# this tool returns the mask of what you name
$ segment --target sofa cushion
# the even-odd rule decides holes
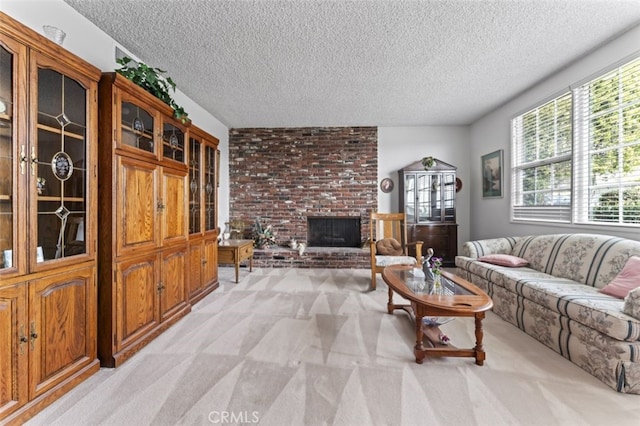
[[[603,334],[618,340],[633,341],[640,340],[640,319],[633,319],[622,312],[623,301],[602,293],[597,289],[565,278],[556,277],[527,267],[519,268],[511,268],[475,261],[466,262],[467,270],[490,281],[494,284],[546,308],[594,329]],[[460,258],[460,263],[462,266],[464,258]]]
[[[384,267],[392,265],[413,265],[417,264],[416,258],[411,256],[384,256],[376,255],[375,258],[376,266],[380,267]]]
[[[460,255],[468,257],[477,258],[483,255],[499,253],[507,254],[511,254],[514,247],[520,240],[527,237],[502,237],[500,238],[472,241],[468,241],[463,244]]]
[[[385,238],[376,242],[376,250],[377,254],[384,256],[398,256],[403,255],[402,245],[394,238]]]
[[[630,291],[627,295],[624,300],[623,311],[626,314],[635,318],[640,319],[640,288],[637,288]]]
[[[525,259],[516,256],[505,254],[492,254],[490,255],[486,255],[478,258],[479,261],[508,267],[518,267],[527,266],[529,262]]]
[[[636,256],[633,256],[629,258],[621,272],[607,285],[601,289],[601,292],[621,299],[625,298],[630,291],[640,286],[640,257]]]

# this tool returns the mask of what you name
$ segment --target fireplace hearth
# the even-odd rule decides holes
[[[307,241],[309,247],[361,247],[361,240],[360,217],[327,217],[317,216],[307,218]]]

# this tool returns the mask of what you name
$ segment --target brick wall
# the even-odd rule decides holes
[[[280,244],[284,245],[292,238],[306,243],[307,216],[361,216],[361,233],[363,241],[369,236],[369,213],[377,208],[377,127],[322,127],[317,128],[257,128],[231,129],[229,135],[230,219],[242,219],[249,225],[259,217],[265,225],[270,224],[277,233]]]

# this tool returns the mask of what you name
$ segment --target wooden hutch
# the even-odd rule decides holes
[[[192,126],[174,118],[172,108],[118,73],[104,73],[99,84],[100,121],[99,176],[99,220],[101,224],[99,234],[99,308],[98,353],[103,366],[117,367],[191,310],[191,305],[218,286],[217,261],[217,139]]]
[[[97,193],[97,89],[101,71],[0,11],[0,364],[0,424],[20,424],[99,370],[96,347],[97,320],[96,307]]]
[[[406,213],[408,237],[409,241],[423,241],[423,257],[429,247],[433,248],[435,256],[443,258],[443,266],[454,266],[457,253],[456,193],[456,167],[434,158],[433,164],[428,167],[424,166],[420,160],[399,170],[399,210]]]

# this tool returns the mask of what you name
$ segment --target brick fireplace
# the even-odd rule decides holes
[[[277,234],[280,248],[256,252],[254,260],[259,266],[339,267],[368,267],[369,254],[359,247],[333,249],[325,247],[308,247],[306,257],[296,258],[297,254],[286,248],[290,238],[308,244],[307,222],[310,217],[360,218],[360,244],[369,236],[369,213],[377,208],[377,127],[316,127],[311,128],[255,128],[231,129],[229,136],[230,218],[243,220],[249,228],[256,219],[260,219],[263,225],[271,225]],[[314,263],[308,264],[312,257],[335,257],[337,252],[337,257],[345,257],[339,262],[318,260]]]

